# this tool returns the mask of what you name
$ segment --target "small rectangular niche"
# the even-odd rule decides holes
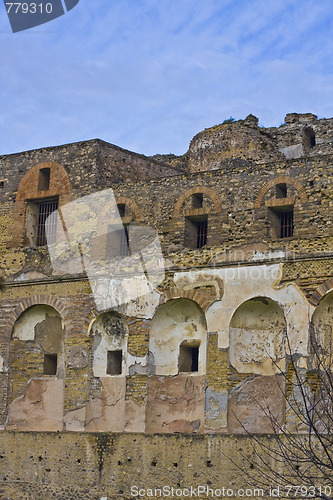
[[[43,374],[46,375],[56,375],[57,371],[57,354],[44,354],[44,365]]]
[[[199,350],[199,346],[190,346],[182,344],[180,346],[178,368],[180,372],[198,372]]]
[[[107,354],[107,366],[106,373],[109,375],[121,375],[122,371],[122,350],[114,350],[112,351],[108,351]]]
[[[281,183],[276,185],[276,198],[282,199],[280,198],[286,198],[287,196],[287,186],[285,183]]]
[[[44,191],[49,190],[50,184],[50,168],[43,168],[39,170],[38,189],[38,191]]]
[[[3,189],[4,187],[4,181],[0,181],[0,189]]]
[[[203,206],[203,194],[201,193],[197,193],[192,195],[192,208],[202,208]]]

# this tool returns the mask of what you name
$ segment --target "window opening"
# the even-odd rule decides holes
[[[107,354],[107,366],[106,373],[109,375],[120,375],[122,372],[122,350],[115,350],[113,351],[108,351]]]
[[[42,191],[49,190],[50,180],[50,168],[43,168],[39,170],[38,189],[38,191]]]
[[[185,217],[185,246],[191,248],[195,248],[199,249],[203,247],[203,246],[207,244],[208,220],[208,216],[201,216],[200,218],[192,217]]]
[[[129,233],[128,226],[126,225],[124,225],[122,232],[121,230],[120,239],[120,253],[119,251],[120,256],[128,256],[129,254]]]
[[[203,194],[201,193],[197,193],[192,195],[192,208],[202,208],[203,206]]]
[[[276,198],[286,198],[287,196],[287,186],[284,182],[284,184],[277,184],[276,187]]]
[[[292,237],[293,235],[293,211],[288,211],[284,212],[280,212],[279,214],[280,222],[280,238]]]
[[[129,229],[128,225],[123,225],[123,228],[118,230],[114,230],[112,225],[108,225],[107,248],[107,254],[110,258],[114,257],[118,257],[120,256],[125,257],[130,255],[129,242]]]
[[[38,207],[38,220],[37,231],[36,246],[43,246],[47,244],[46,234],[45,229],[45,222],[48,216],[50,215],[58,209],[58,199],[51,200],[47,200],[35,203]],[[54,242],[56,238],[57,218],[53,216],[48,227],[48,232],[49,242]]]
[[[304,136],[303,134],[304,140],[304,148],[306,152],[308,151],[316,145],[315,134],[312,128],[306,128],[304,131]]]
[[[269,208],[268,212],[268,216],[271,227],[273,230],[273,237],[280,238],[286,238],[294,236],[294,212],[293,206],[285,206],[283,207],[273,207]]]
[[[121,218],[125,217],[125,212],[126,208],[125,204],[117,204],[117,209],[118,207],[119,214]]]
[[[46,375],[56,375],[57,371],[57,354],[44,354],[44,365],[43,374]]]
[[[203,247],[207,242],[207,219],[205,220],[199,221],[197,227],[197,243],[196,247],[199,248]]]
[[[198,372],[199,348],[198,346],[180,345],[179,358],[179,362],[178,364],[179,368],[179,372]]]

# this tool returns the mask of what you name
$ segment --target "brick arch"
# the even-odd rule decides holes
[[[256,199],[255,204],[255,208],[260,208],[264,197],[268,190],[274,186],[278,184],[288,184],[293,186],[297,191],[303,204],[304,203],[308,202],[308,198],[305,189],[301,183],[297,180],[289,176],[282,175],[272,179],[263,186],[260,190]]]
[[[14,308],[9,317],[10,329],[12,329],[16,321],[22,313],[28,309],[33,306],[42,305],[47,305],[53,308],[59,313],[63,320],[70,319],[70,313],[66,307],[58,298],[51,296],[38,294],[24,299]]]
[[[322,298],[328,293],[333,290],[333,277],[332,277],[323,282],[323,283],[316,288],[309,298],[309,301],[311,305],[317,306]]]
[[[59,204],[64,204],[64,197],[69,202],[70,186],[69,178],[65,169],[59,164],[53,161],[50,161],[37,164],[30,169],[24,176],[19,185],[16,197],[16,201],[23,201],[27,199],[36,199],[46,197],[59,196]],[[48,167],[50,170],[50,185],[48,190],[42,191],[38,190],[38,182],[39,170],[43,169]]]
[[[178,218],[180,215],[180,211],[182,206],[187,198],[194,194],[200,193],[204,194],[211,199],[213,203],[215,208],[215,212],[217,213],[221,211],[221,204],[219,196],[211,189],[205,186],[196,186],[191,188],[182,194],[176,203],[173,212],[173,218]]]
[[[58,203],[59,207],[70,201],[70,184],[67,172],[62,166],[54,161],[40,163],[34,166],[25,174],[20,183],[17,191],[13,216],[13,220],[12,229],[13,237],[8,246],[13,248],[25,245],[26,229],[26,204],[27,200],[33,200],[49,198],[57,196],[59,200]],[[38,190],[39,172],[42,168],[50,168],[50,182],[49,189],[45,190]]]
[[[174,287],[165,291],[164,294],[166,301],[174,299],[183,298],[189,299],[198,304],[203,311],[207,310],[208,308],[216,299],[212,300],[208,300],[200,291],[199,289],[193,289],[187,290],[182,288]]]
[[[130,198],[122,197],[115,199],[112,194],[111,200],[107,203],[106,203],[98,217],[98,233],[103,234],[105,230],[105,224],[110,223],[110,221],[115,220],[119,223],[118,217],[115,217],[114,206],[120,204],[124,204],[128,206],[133,211],[135,218],[136,222],[142,220],[142,216],[140,211],[135,201],[131,200]],[[127,217],[121,219],[124,223],[131,222],[132,217],[131,216]]]
[[[121,197],[116,199],[116,203],[119,204],[124,204],[130,207],[133,212],[135,216],[135,220],[138,221],[142,221],[142,215],[140,210],[138,206],[135,201],[129,198],[125,197]]]

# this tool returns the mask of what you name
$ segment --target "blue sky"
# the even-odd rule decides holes
[[[188,148],[189,141],[199,131],[232,116],[237,119],[244,118],[250,113],[257,115],[262,126],[279,126],[288,112],[311,112],[323,117],[333,117],[333,0],[153,0],[80,0],[79,4],[67,14],[43,26],[15,34],[11,32],[4,5],[0,4],[1,79],[0,84],[0,155],[47,146],[63,144],[97,137],[127,149],[148,155],[159,153],[183,154]]]

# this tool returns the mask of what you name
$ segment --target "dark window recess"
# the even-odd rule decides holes
[[[287,211],[285,212],[281,212],[279,213],[280,225],[280,238],[292,237],[293,235],[293,227],[294,229],[293,220],[293,211]]]
[[[122,229],[118,230],[113,230],[113,226],[109,224],[108,228],[107,245],[107,254],[109,258],[122,256],[125,257],[130,255],[129,242],[129,229],[127,225],[124,225]]]
[[[198,346],[194,346],[180,345],[179,360],[178,367],[180,372],[198,372],[198,366],[199,348]]]
[[[202,208],[203,206],[203,194],[201,193],[197,193],[192,195],[192,208]]]
[[[287,185],[285,184],[277,184],[276,187],[276,198],[286,198],[287,196]]]
[[[43,246],[47,244],[47,241],[45,227],[45,222],[48,216],[50,215],[58,209],[58,199],[54,199],[36,203],[38,207],[38,220],[37,231],[36,246]],[[49,221],[48,228],[48,233],[49,243],[55,242],[56,238],[57,217],[55,216]]]
[[[49,190],[50,182],[50,168],[44,168],[39,170],[38,189],[40,191],[42,191]]]
[[[201,221],[198,222],[197,229],[197,248],[200,248],[207,244],[207,220],[208,219]]]
[[[114,351],[108,351],[107,354],[107,366],[106,373],[109,375],[120,375],[122,372],[122,350],[116,350]]]
[[[44,354],[44,367],[43,371],[44,375],[56,375],[57,371],[57,354]]]
[[[129,254],[129,237],[128,228],[125,224],[122,232],[121,230],[120,247],[120,256],[128,256]]]
[[[271,233],[274,238],[283,238],[292,237],[294,234],[294,221],[293,206],[289,206],[281,207],[273,207],[269,208],[268,213],[268,218],[271,229]]]
[[[126,207],[126,205],[124,204],[117,204],[117,206],[119,213],[120,217],[125,217]]]
[[[195,217],[185,217],[185,236],[184,241],[186,246],[190,248],[201,248],[207,244],[207,240],[208,220],[207,216],[202,216],[197,218]]]
[[[0,188],[3,189],[4,187],[4,181],[0,181]]]
[[[309,127],[304,130],[303,140],[304,148],[304,150],[307,152],[316,145],[315,134],[312,128],[310,127]]]

